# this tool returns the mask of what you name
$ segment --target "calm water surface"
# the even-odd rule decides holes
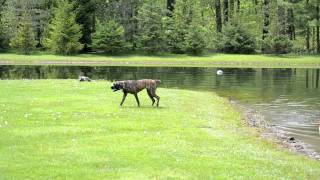
[[[244,105],[261,113],[269,123],[285,131],[291,135],[311,145],[312,148],[320,153],[320,137],[318,129],[318,124],[320,121],[320,106],[319,69],[259,69],[223,68],[224,75],[220,76],[216,75],[217,68],[191,68],[127,67],[77,67],[73,66],[69,67],[59,66],[0,66],[0,79],[20,79],[24,78],[31,79],[60,79],[77,78],[79,74],[83,74],[95,79],[104,79],[112,81],[116,80],[149,78],[162,79],[161,87],[188,89],[202,91],[215,91],[221,96],[234,98]]]

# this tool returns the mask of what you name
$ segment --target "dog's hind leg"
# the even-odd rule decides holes
[[[160,98],[156,93],[156,89],[151,89],[151,91],[150,91],[153,97],[155,97],[157,100],[157,107],[159,107],[159,104]]]
[[[160,97],[158,95],[154,94],[154,96],[157,100],[157,107],[159,107],[159,105]]]
[[[124,92],[122,102],[121,100],[120,106],[122,106],[126,98],[127,94],[127,93]]]
[[[140,103],[138,97],[139,96],[135,93],[134,95],[136,99],[138,106],[139,107],[140,107]]]
[[[149,96],[152,101],[152,107],[154,105],[155,101],[149,89],[147,89],[148,96]]]

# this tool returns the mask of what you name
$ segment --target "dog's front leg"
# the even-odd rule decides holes
[[[135,93],[134,95],[136,99],[138,106],[139,107],[140,107],[140,103],[138,97],[139,96]]]
[[[121,102],[120,106],[122,106],[126,98],[127,94],[128,93],[124,92],[122,101]]]

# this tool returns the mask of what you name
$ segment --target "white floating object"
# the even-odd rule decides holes
[[[217,70],[216,74],[219,75],[223,75],[224,72],[221,70]]]

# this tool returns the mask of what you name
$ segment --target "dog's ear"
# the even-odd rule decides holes
[[[124,81],[117,81],[117,85],[121,88],[124,89],[125,87],[125,85]]]

